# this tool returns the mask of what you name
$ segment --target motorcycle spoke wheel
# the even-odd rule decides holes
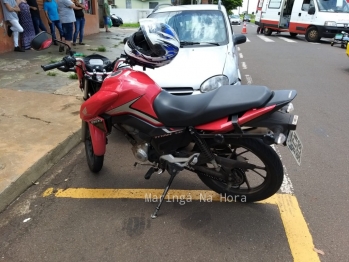
[[[225,148],[215,149],[211,149],[213,153],[219,156],[253,164],[257,167],[253,169],[234,168],[231,170],[224,170],[232,176],[232,181],[217,181],[204,173],[198,172],[197,173],[204,184],[214,191],[225,196],[232,196],[236,201],[245,202],[251,202],[263,200],[271,196],[277,192],[281,186],[283,179],[283,167],[280,159],[274,150],[269,146],[265,144],[260,140],[254,139],[238,139],[236,140],[229,141],[229,145]]]

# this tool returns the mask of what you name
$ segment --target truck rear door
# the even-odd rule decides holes
[[[285,0],[265,0],[267,1],[266,6],[266,12],[262,14],[262,16],[261,20],[265,27],[266,26],[272,28],[279,28],[281,11]]]

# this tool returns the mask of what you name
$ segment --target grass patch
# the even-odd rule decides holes
[[[55,63],[61,61],[60,59],[54,59],[50,60],[50,63]]]
[[[106,47],[102,46],[100,46],[96,48],[91,48],[86,50],[93,51],[106,52],[107,48],[106,50]]]
[[[39,74],[41,72],[36,72],[36,74]]]
[[[126,23],[121,26],[119,27],[124,28],[136,28],[140,27],[140,24],[138,23]]]
[[[97,51],[102,52],[106,52],[106,48],[103,46],[99,46],[97,49]]]
[[[58,75],[54,72],[48,72],[47,75],[50,76],[55,76]]]
[[[76,73],[72,73],[74,74],[70,74],[69,77],[70,79],[74,80],[78,79],[78,77]]]

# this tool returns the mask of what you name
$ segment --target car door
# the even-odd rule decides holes
[[[229,55],[229,49],[231,53],[230,55],[234,61],[234,63],[236,67],[237,72],[239,80],[241,81],[241,74],[239,68],[239,61],[237,48],[234,44],[234,33],[233,28],[232,26],[228,27],[230,28],[231,36],[228,45],[228,57]]]
[[[308,14],[308,11],[310,7],[314,7],[314,3],[313,0],[304,0],[302,1],[295,1],[295,3],[293,9],[293,13],[292,20],[301,24],[307,25],[311,24],[313,19],[314,19],[314,14],[312,15]]]
[[[263,14],[261,18],[263,24],[266,26],[273,28],[278,28],[280,23],[280,17],[282,9],[284,5],[284,1],[286,0],[265,0],[267,1],[266,6],[266,10]]]

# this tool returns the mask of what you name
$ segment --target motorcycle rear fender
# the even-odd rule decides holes
[[[276,111],[261,117],[255,119],[251,121],[246,123],[244,126],[253,127],[265,127],[273,131],[274,132],[278,131],[279,132],[286,133],[290,130],[296,130],[297,123],[298,121],[298,117],[297,115],[293,115],[282,111]]]
[[[102,130],[90,123],[88,123],[90,133],[91,137],[94,154],[97,156],[101,156],[105,154],[106,150],[106,132],[103,132]]]

